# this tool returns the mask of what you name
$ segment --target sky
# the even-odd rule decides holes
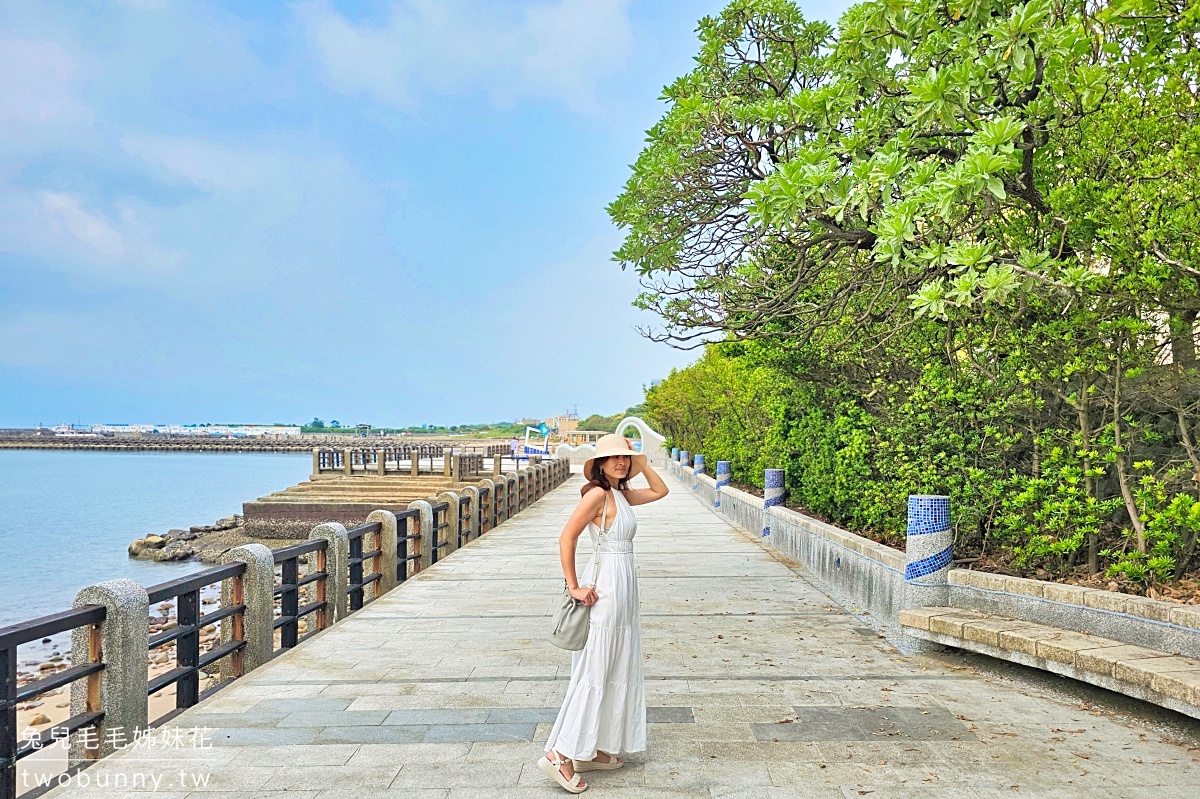
[[[467,423],[550,416],[568,410],[611,415],[641,401],[644,387],[698,357],[645,339],[635,329],[655,320],[632,306],[639,282],[610,258],[622,239],[604,209],[620,192],[649,129],[664,112],[661,89],[693,66],[696,21],[725,5],[707,0],[393,0],[389,2],[105,0],[0,4],[0,428],[69,423],[304,422],[314,417],[381,426]],[[806,15],[835,21],[848,1],[802,2]]]

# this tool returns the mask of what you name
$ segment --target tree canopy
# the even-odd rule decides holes
[[[1170,0],[870,0],[849,8],[836,27],[807,20],[789,0],[735,0],[720,15],[700,21],[697,67],[664,90],[668,106],[609,213],[627,234],[615,257],[643,278],[637,304],[658,313],[662,325],[645,333],[678,347],[715,346],[689,379],[678,373],[648,393],[648,413],[696,451],[731,444],[727,415],[759,419],[743,428],[753,451],[788,460],[793,490],[806,500],[833,496],[830,481],[857,485],[822,510],[836,520],[892,532],[901,526],[903,496],[908,490],[947,491],[956,497],[961,541],[982,549],[1001,544],[1038,567],[1111,566],[1142,579],[1181,573],[1194,556],[1200,523],[1195,419],[1200,409],[1194,330],[1200,309],[1200,252],[1193,238],[1200,216],[1200,9]],[[683,423],[679,389],[702,373],[729,389],[694,426]],[[746,404],[747,390],[771,401]]]

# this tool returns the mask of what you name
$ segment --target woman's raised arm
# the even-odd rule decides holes
[[[629,489],[624,494],[627,501],[631,506],[645,504],[665,497],[670,492],[664,481],[647,462],[641,473],[645,476],[650,488],[642,489]]]

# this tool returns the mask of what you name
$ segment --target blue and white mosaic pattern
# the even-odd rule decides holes
[[[681,466],[690,466],[691,464],[689,451],[685,450],[681,450],[680,455],[680,462]]]
[[[946,582],[948,569],[952,559],[952,545],[953,535],[950,515],[949,498],[945,496],[911,495],[908,500],[907,550],[908,560],[905,572],[905,580],[909,582],[940,584]]]
[[[766,511],[771,507],[784,504],[784,469],[766,469],[764,476],[764,517],[763,537],[770,536],[770,527],[767,521],[770,517]]]
[[[697,491],[699,487],[698,475],[705,473],[705,460],[703,454],[696,454],[694,457],[694,468],[691,488],[693,491]]]
[[[714,497],[714,507],[720,508],[721,504],[721,488],[729,485],[731,478],[731,461],[718,460],[716,467],[716,491]]]

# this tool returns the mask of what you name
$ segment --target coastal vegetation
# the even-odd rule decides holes
[[[644,289],[635,303],[658,314],[662,324],[647,335],[680,348],[705,347],[701,360],[646,391],[645,414],[675,445],[734,463],[735,480],[761,485],[763,467],[786,466],[790,504],[887,542],[903,535],[908,494],[948,494],[952,499],[957,555],[1005,571],[1051,578],[1104,580],[1161,592],[1200,567],[1200,451],[1197,440],[1200,392],[1195,333],[1200,307],[1200,252],[1193,235],[1200,222],[1200,8],[1183,0],[870,0],[849,8],[836,27],[809,20],[789,0],[735,0],[720,15],[702,20],[696,68],[666,88],[667,113],[655,126],[610,214],[626,235],[615,257],[640,275]]]
[[[593,431],[614,431],[617,425],[621,420],[630,416],[640,416],[644,411],[644,404],[639,404],[628,408],[623,412],[609,416],[593,414],[580,421],[578,429]],[[626,432],[631,438],[638,435],[636,430],[632,428]]]

